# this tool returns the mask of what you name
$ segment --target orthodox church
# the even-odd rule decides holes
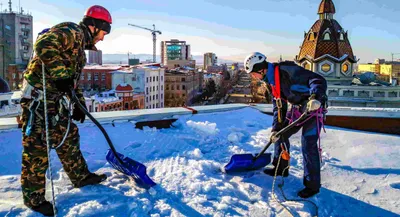
[[[355,64],[357,61],[352,49],[348,36],[348,32],[344,30],[338,22],[334,18],[335,11],[335,6],[332,0],[322,0],[319,6],[318,11],[319,18],[308,31],[304,33],[304,39],[298,55],[296,56],[295,61],[297,64],[307,69],[320,74],[326,78],[329,84],[346,85],[350,85],[353,78],[352,76]]]

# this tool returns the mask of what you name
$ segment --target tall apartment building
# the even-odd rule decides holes
[[[0,12],[0,76],[7,81],[12,89],[18,88],[9,80],[13,75],[9,75],[8,69],[9,65],[16,65],[16,67],[12,67],[13,70],[17,69],[18,70],[23,71],[27,65],[32,52],[33,46],[33,39],[32,28],[33,18],[31,15],[24,13],[22,9],[18,12],[12,11],[11,2],[9,0],[9,10]]]
[[[195,66],[195,60],[192,60],[191,57],[190,45],[186,44],[186,41],[180,41],[176,39],[172,39],[169,41],[162,41],[161,44],[161,63],[168,68],[175,68],[179,66],[188,66],[194,68]]]
[[[88,59],[88,63],[91,64],[95,64],[102,65],[102,52],[101,50],[95,51],[89,50],[88,53],[89,58]]]
[[[203,63],[204,65],[203,69],[207,70],[207,67],[210,66],[216,66],[217,64],[217,59],[218,59],[215,53],[205,53],[204,55],[204,59]]]

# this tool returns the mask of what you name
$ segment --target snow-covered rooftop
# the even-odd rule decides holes
[[[170,129],[135,129],[135,122],[122,119],[114,122],[114,127],[109,120],[102,123],[119,152],[146,165],[149,176],[158,184],[148,191],[138,187],[132,181],[111,167],[105,159],[108,146],[100,131],[89,121],[78,125],[81,138],[81,148],[91,171],[107,173],[108,179],[101,185],[84,187],[80,189],[73,189],[54,151],[51,156],[53,167],[56,201],[59,212],[57,216],[121,216],[264,216],[290,216],[274,199],[271,195],[273,179],[259,171],[255,171],[235,176],[222,173],[220,168],[225,165],[233,154],[259,152],[265,144],[270,134],[272,117],[264,114],[253,107],[246,107],[230,110],[234,106],[226,105],[223,112],[200,113],[195,115],[185,112],[181,107],[175,110],[177,120]],[[317,204],[320,216],[399,216],[400,209],[400,136],[371,133],[326,126],[326,133],[322,133],[323,162],[322,167],[322,188],[320,194],[310,199]],[[21,151],[21,133],[19,129],[0,130],[0,216],[38,216],[23,206],[20,185]],[[302,180],[303,171],[300,141],[301,137],[299,133],[292,136],[291,163],[290,176],[285,179],[284,191],[287,198],[297,198],[296,193],[303,187]],[[283,204],[301,217],[312,216],[316,209],[309,203],[285,202]],[[276,185],[275,192],[279,201],[283,201],[283,197]],[[152,109],[155,116],[162,109]],[[267,152],[273,152],[272,146]],[[50,200],[50,191],[47,195]]]

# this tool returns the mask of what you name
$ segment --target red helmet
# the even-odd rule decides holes
[[[108,22],[106,23],[112,24],[112,19],[111,15],[108,10],[103,7],[98,5],[94,5],[94,6],[89,7],[85,13],[85,17],[89,17],[102,20]]]

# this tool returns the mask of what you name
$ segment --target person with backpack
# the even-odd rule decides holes
[[[95,5],[88,8],[81,22],[77,24],[70,22],[61,23],[43,31],[39,35],[34,45],[34,53],[24,73],[21,102],[22,112],[20,119],[22,123],[22,143],[23,147],[22,160],[21,183],[24,204],[31,209],[41,213],[46,216],[53,216],[55,212],[51,203],[45,199],[46,173],[49,161],[47,151],[43,94],[45,88],[46,92],[49,138],[50,146],[55,149],[66,173],[75,188],[97,184],[103,181],[107,178],[105,174],[96,174],[89,171],[88,166],[80,150],[80,137],[77,126],[70,119],[83,123],[85,119],[85,114],[77,105],[71,106],[72,95],[71,90],[73,88],[82,105],[86,104],[82,92],[78,87],[78,83],[82,70],[86,63],[86,56],[84,50],[97,50],[94,44],[103,40],[105,35],[109,34],[111,30],[112,18],[108,10],[101,6]],[[45,77],[45,87],[43,87],[43,73]]]
[[[251,74],[252,77],[267,84],[267,90],[273,97],[273,121],[270,139],[274,142],[274,155],[273,162],[274,168],[268,168],[264,170],[264,173],[271,176],[277,175],[287,177],[289,174],[289,157],[284,157],[283,153],[289,153],[290,145],[289,138],[302,128],[302,133],[301,140],[304,170],[303,183],[305,188],[298,192],[298,196],[304,198],[308,198],[318,193],[321,186],[320,163],[320,150],[318,146],[319,136],[327,101],[327,82],[322,76],[297,65],[293,62],[270,63],[264,54],[255,51],[244,59],[244,67],[246,72]],[[298,118],[304,112],[315,114],[307,119],[300,125],[293,128],[280,136],[276,136],[276,133]],[[292,110],[288,111],[289,103]]]

